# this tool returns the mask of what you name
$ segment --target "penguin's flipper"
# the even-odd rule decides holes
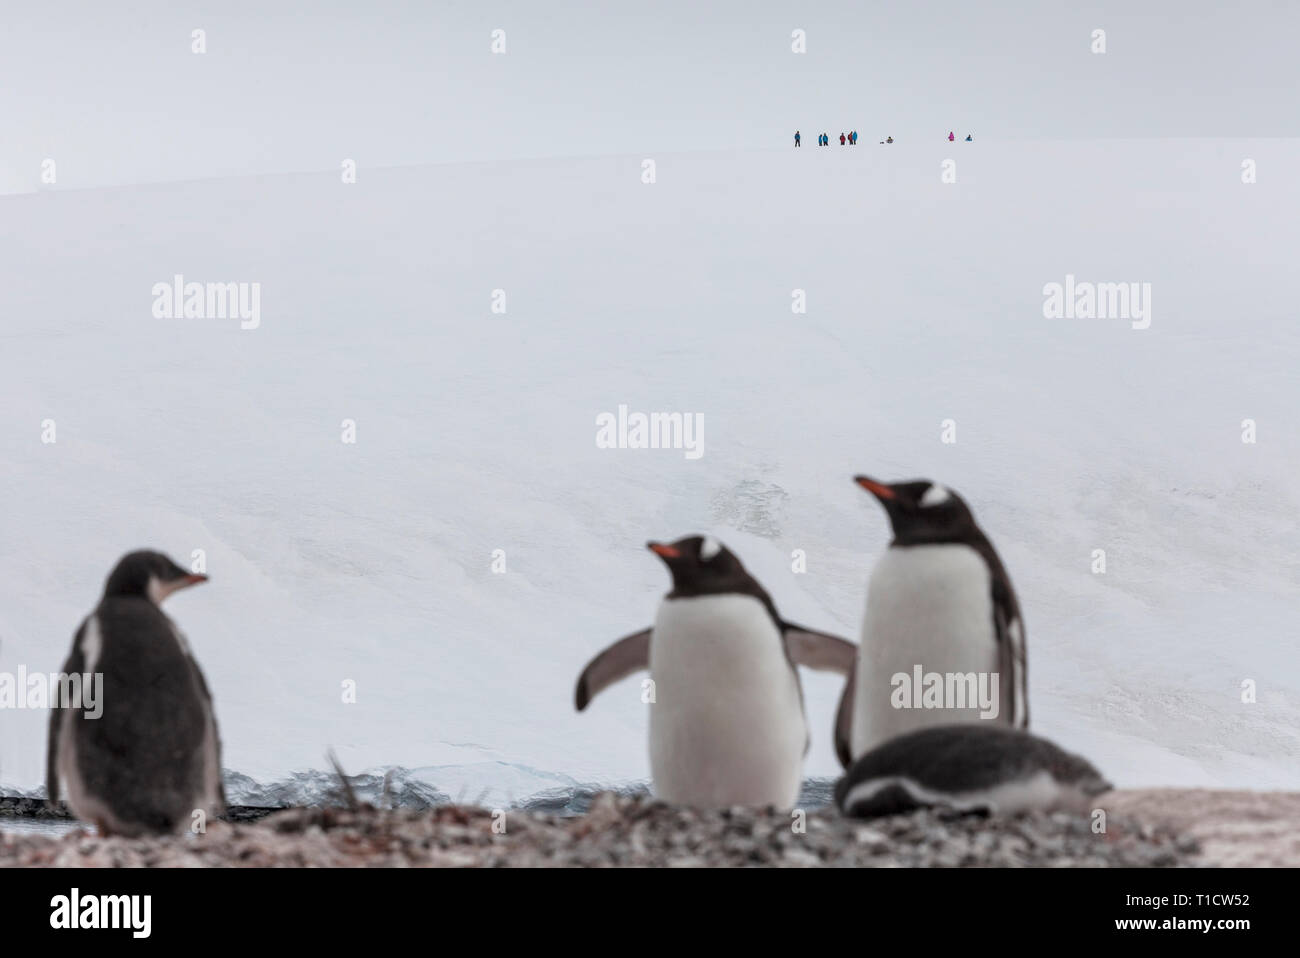
[[[47,802],[52,806],[59,801],[59,787],[58,754],[62,725],[67,709],[59,707],[60,702],[51,704],[47,749],[47,768],[46,772]],[[86,626],[84,621],[74,635],[72,649],[63,666],[63,675],[68,676],[83,673],[84,661],[81,645]]]
[[[856,668],[848,676],[837,710],[834,732],[834,740],[836,755],[843,768],[848,769],[852,763],[851,741],[853,713],[856,691]]]
[[[1028,728],[1028,705],[1026,655],[1023,624],[1014,609],[995,601],[995,620],[1002,687],[1001,692],[1001,707],[1007,723],[1017,728]]]
[[[621,639],[600,653],[589,662],[579,677],[575,694],[575,703],[578,711],[582,711],[596,694],[608,686],[635,672],[649,668],[649,651],[652,628],[647,628]]]
[[[858,647],[853,643],[839,637],[786,622],[783,626],[783,638],[791,661],[798,665],[820,671],[829,671],[848,676],[853,673]]]
[[[47,802],[51,807],[59,801],[58,755],[58,741],[61,729],[62,710],[56,707],[51,709],[47,747]]]
[[[846,684],[840,700],[835,727],[835,752],[846,769],[851,762],[850,739],[855,690],[856,661],[858,646],[842,638],[787,622],[783,624],[783,635],[788,655],[792,663],[816,670],[833,672],[845,676]]]

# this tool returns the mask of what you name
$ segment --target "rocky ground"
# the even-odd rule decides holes
[[[1118,816],[1137,815],[1198,842],[1204,863],[1224,867],[1300,867],[1300,793],[1185,789],[1147,789],[1143,790],[1117,790],[1103,797],[1103,803]]]
[[[929,812],[865,822],[845,820],[829,807],[807,812],[805,829],[797,832],[791,813],[748,809],[700,811],[667,806],[642,795],[603,794],[596,797],[585,815],[573,816],[518,810],[495,816],[490,810],[454,805],[422,810],[296,809],[277,812],[256,823],[213,822],[205,835],[133,840],[76,832],[54,837],[24,833],[0,833],[0,866],[36,866],[436,866],[1112,866],[1161,867],[1204,864],[1193,830],[1143,823],[1150,806],[1137,799],[1112,807],[1105,834],[1093,834],[1087,819],[1059,814],[1004,818],[955,817]]]

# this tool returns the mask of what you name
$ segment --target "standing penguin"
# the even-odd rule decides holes
[[[647,546],[666,563],[674,585],[662,602],[653,626],[622,639],[595,657],[585,668],[577,683],[575,702],[580,712],[600,690],[635,672],[648,668],[655,686],[650,712],[649,746],[653,785],[657,796],[667,802],[704,807],[742,805],[791,807],[798,797],[808,737],[801,686],[795,665],[851,675],[856,648],[845,640],[782,621],[769,595],[732,553],[712,537],[689,536],[670,544],[651,542]]]
[[[1028,726],[1025,632],[1016,595],[1002,562],[960,495],[929,480],[885,484],[860,475],[855,481],[878,499],[889,517],[894,537],[873,572],[869,584],[857,666],[841,698],[836,727],[836,749],[843,766],[892,737],[925,727],[969,721],[992,721],[1022,729]],[[997,715],[992,719],[980,706],[920,708],[896,694],[895,676],[919,677],[923,672],[957,677],[964,693],[972,687],[960,678],[997,680]]]
[[[53,708],[51,716],[47,758],[47,793],[50,803],[58,800],[60,779],[67,785],[69,807],[77,817],[97,825],[101,835],[116,834],[127,836],[180,831],[197,809],[214,816],[224,813],[219,740],[210,694],[183,635],[159,607],[167,594],[206,580],[207,576],[189,573],[160,552],[138,551],[124,556],[109,575],[101,601],[77,630],[63,674],[102,674],[102,714],[95,716],[85,709]]]

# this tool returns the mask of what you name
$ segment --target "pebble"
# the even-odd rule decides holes
[[[666,805],[647,796],[610,793],[597,795],[586,815],[566,816],[519,810],[510,812],[504,834],[493,833],[491,810],[451,804],[430,809],[310,808],[285,810],[256,823],[212,822],[205,834],[142,839],[94,838],[74,833],[55,837],[28,833],[0,834],[0,867],[53,865],[202,867],[345,866],[650,866],[929,867],[1074,866],[1161,867],[1199,864],[1197,842],[1141,822],[1112,818],[1106,835],[1093,834],[1088,818],[1059,813],[1012,817],[958,817],[927,811],[874,820],[869,826],[842,817],[831,807],[807,812],[806,830],[795,832],[789,812],[767,809],[698,810]]]

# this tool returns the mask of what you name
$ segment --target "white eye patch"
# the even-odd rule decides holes
[[[938,484],[932,484],[923,495],[919,502],[920,507],[929,507],[939,505],[950,500],[951,495],[947,488]]]
[[[720,542],[712,536],[705,536],[702,541],[699,550],[699,558],[703,561],[709,561],[719,554],[722,547]]]

